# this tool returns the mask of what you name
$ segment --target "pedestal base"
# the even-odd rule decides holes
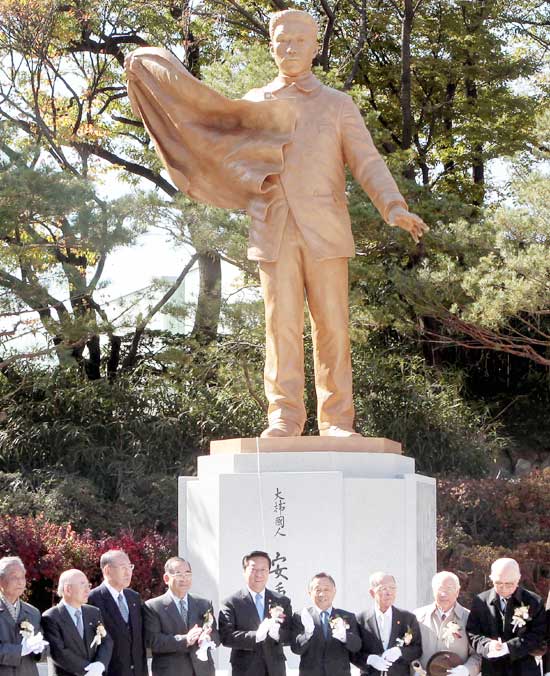
[[[272,556],[273,564],[268,586],[286,593],[291,598],[294,608],[299,611],[307,601],[307,584],[315,572],[326,571],[335,578],[337,586],[335,605],[357,613],[373,602],[368,593],[368,576],[378,569],[395,574],[398,584],[397,605],[411,610],[430,601],[430,581],[436,569],[436,517],[435,480],[415,474],[413,459],[395,453],[327,451],[245,453],[222,453],[198,458],[198,477],[179,477],[179,553],[191,562],[193,569],[193,590],[212,599],[217,612],[221,600],[244,585],[241,564],[242,555],[254,549],[266,550]],[[218,667],[227,668],[228,651],[222,648]],[[289,667],[297,666],[297,656],[290,656]]]

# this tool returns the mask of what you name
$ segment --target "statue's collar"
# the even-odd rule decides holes
[[[272,82],[268,84],[266,88],[268,91],[275,92],[290,86],[294,86],[302,92],[309,93],[321,86],[321,83],[310,71],[296,79],[279,74]]]

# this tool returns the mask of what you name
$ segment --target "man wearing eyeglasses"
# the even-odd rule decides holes
[[[101,555],[100,564],[103,576],[103,583],[89,593],[89,603],[100,609],[108,633],[113,639],[113,653],[105,676],[148,676],[143,625],[142,599],[137,592],[129,588],[134,567],[126,553],[121,550],[109,550]]]
[[[482,676],[540,676],[540,668],[533,653],[544,643],[546,626],[544,606],[540,597],[519,585],[521,574],[518,562],[510,558],[501,558],[493,562],[490,577],[494,588],[480,594],[474,599],[466,627],[470,642],[482,659]]]
[[[361,650],[352,656],[352,661],[360,670],[361,675],[374,676],[379,673],[388,673],[388,676],[409,676],[410,664],[419,658],[422,652],[421,634],[417,619],[413,613],[398,608],[393,605],[397,594],[397,584],[393,575],[381,571],[371,574],[369,580],[369,593],[374,601],[374,608],[357,616],[362,645]]]
[[[61,599],[60,603],[43,613],[42,624],[45,638],[50,643],[49,668],[49,676],[101,676],[108,667],[112,652],[112,639],[107,632],[99,609],[86,603],[90,592],[90,585],[86,576],[81,570],[72,569],[63,572],[59,579],[57,592]]]
[[[168,585],[168,590],[164,595],[148,600],[145,604],[145,613],[144,617],[146,641],[152,652],[152,676],[215,676],[215,669],[212,652],[220,642],[211,602],[194,594],[189,594],[192,584],[192,573],[190,563],[181,557],[171,557],[165,564],[164,582]]]

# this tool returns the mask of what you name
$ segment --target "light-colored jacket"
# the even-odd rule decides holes
[[[273,189],[271,202],[265,215],[248,208],[252,222],[250,227],[248,258],[257,260],[272,261],[277,259],[289,208],[313,257],[317,259],[352,257],[355,250],[347,206],[345,169],[346,165],[386,221],[392,205],[400,205],[406,208],[406,203],[384,161],[375,146],[358,108],[349,95],[323,85],[313,74],[309,73],[288,87],[280,76],[264,87],[251,90],[245,97],[249,101],[289,100],[296,114],[296,128],[291,142],[284,147],[284,166],[280,175],[268,177]]]
[[[414,611],[418,620],[421,632],[423,651],[420,660],[422,667],[426,669],[427,664],[432,655],[440,651],[450,651],[456,653],[460,658],[463,664],[468,668],[470,676],[476,676],[480,673],[481,659],[470,647],[466,630],[466,624],[470,611],[457,603],[441,625],[437,618],[437,612],[435,603],[431,604],[420,608]],[[451,643],[445,642],[445,628],[451,622],[455,622],[459,627],[458,633],[460,637],[454,636]]]

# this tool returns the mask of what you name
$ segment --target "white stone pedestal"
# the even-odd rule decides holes
[[[179,477],[179,551],[193,566],[193,590],[213,600],[216,612],[222,599],[244,585],[241,564],[242,555],[256,548],[269,552],[274,561],[268,587],[285,591],[298,611],[307,600],[307,583],[316,572],[326,571],[335,578],[337,586],[336,606],[357,612],[369,606],[368,576],[378,569],[396,575],[398,586],[397,605],[410,610],[431,600],[430,581],[436,569],[436,500],[434,479],[414,474],[414,459],[394,453],[316,452],[222,453],[198,458],[198,477]],[[222,647],[219,651],[219,668],[227,668],[228,651]],[[297,659],[289,653],[289,667],[297,667]]]

